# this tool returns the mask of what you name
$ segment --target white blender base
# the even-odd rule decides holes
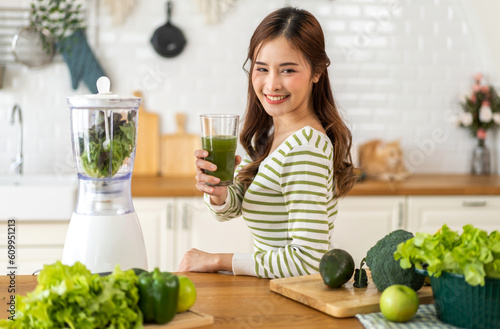
[[[122,215],[98,216],[90,216],[73,213],[68,229],[63,252],[62,263],[72,265],[78,261],[82,263],[93,273],[109,272],[114,270],[117,263],[123,271],[132,268],[141,268],[147,270],[147,259],[143,235],[140,225],[135,212],[127,214]]]

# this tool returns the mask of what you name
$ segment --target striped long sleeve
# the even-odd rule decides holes
[[[254,237],[254,254],[235,254],[233,258],[233,270],[235,274],[251,275],[268,278],[298,276],[317,273],[321,257],[329,248],[334,219],[337,212],[337,200],[333,170],[333,148],[327,136],[309,127],[305,127],[292,135],[261,163],[257,176],[241,199],[241,212]],[[217,209],[219,215],[224,212],[230,213],[233,198],[229,198],[223,209]]]

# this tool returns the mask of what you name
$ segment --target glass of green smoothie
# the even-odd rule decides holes
[[[205,170],[205,173],[219,178],[220,182],[215,186],[228,186],[233,184],[233,180],[235,165],[235,154],[237,146],[237,142],[239,122],[239,116],[231,114],[205,114],[200,116],[202,132],[202,148],[210,154],[204,159],[216,165],[217,169],[214,171]]]

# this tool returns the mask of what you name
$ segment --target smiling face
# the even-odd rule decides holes
[[[253,88],[265,110],[273,119],[276,124],[276,119],[281,118],[294,118],[307,116],[313,113],[313,107],[311,98],[313,83],[317,81],[319,75],[313,75],[310,66],[302,54],[298,51],[291,47],[287,40],[282,36],[262,44],[254,61],[254,65],[251,75]]]

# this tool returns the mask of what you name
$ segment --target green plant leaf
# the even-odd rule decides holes
[[[425,233],[417,233],[414,238],[408,240],[404,243],[400,244],[394,254],[394,258],[400,261],[401,268],[410,268],[412,264],[419,268],[425,263],[428,274],[438,276],[444,271],[464,275],[467,282],[472,285],[484,285],[484,281],[485,277],[500,277],[500,235],[497,230],[489,234],[485,231],[470,225],[465,225],[461,235],[456,232],[449,229],[447,225],[443,225],[441,229],[433,235]]]

